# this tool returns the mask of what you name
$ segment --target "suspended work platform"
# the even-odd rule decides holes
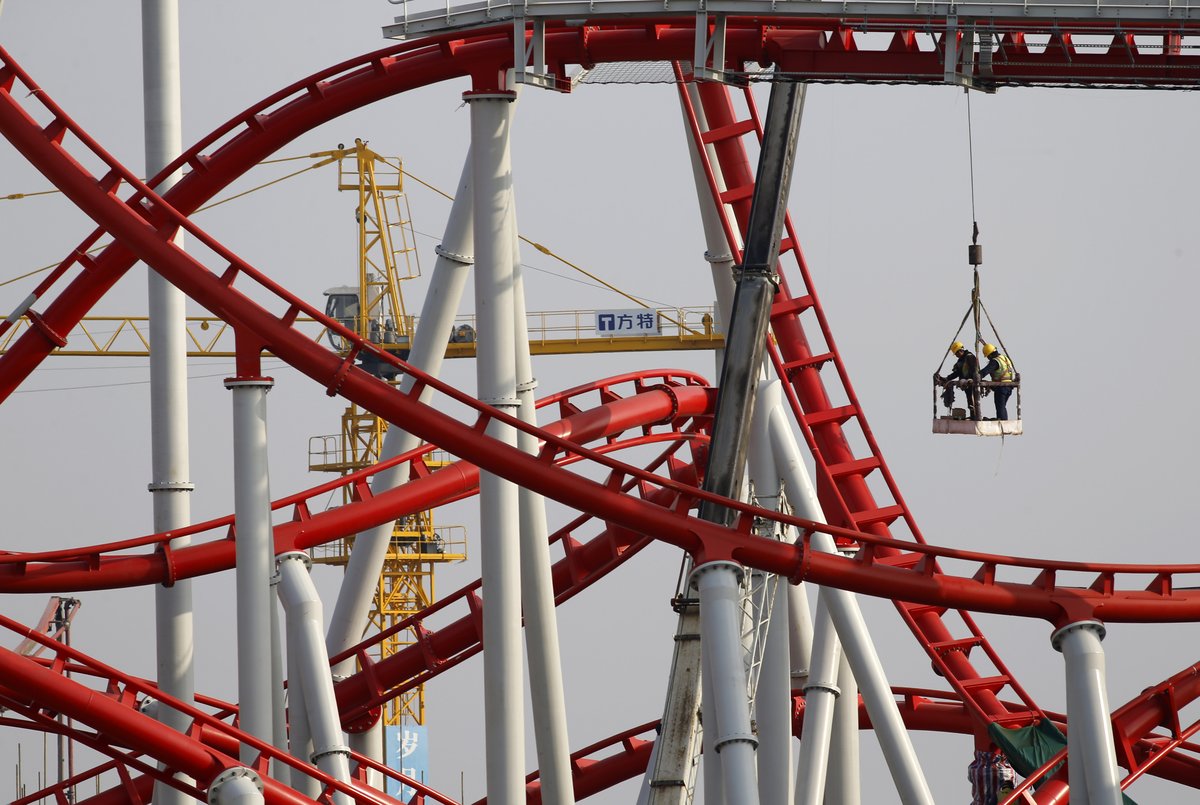
[[[1023,434],[1023,425],[1021,420],[984,420],[976,421],[969,419],[956,419],[950,415],[933,419],[933,434],[954,434],[980,436],[1014,436]]]

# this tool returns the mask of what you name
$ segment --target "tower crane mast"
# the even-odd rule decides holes
[[[357,250],[357,284],[327,289],[326,313],[363,337],[407,358],[414,322],[405,309],[400,282],[421,275],[400,163],[372,151],[363,140],[356,138],[354,146],[312,155],[337,161],[339,190],[356,192]],[[463,527],[435,527],[431,511],[422,511],[396,521],[370,613],[371,625],[382,632],[432,604],[434,597],[434,565],[467,559]],[[343,411],[340,434],[310,438],[309,470],[347,474],[378,462],[388,422],[352,404]],[[387,703],[383,716],[385,726],[425,723],[424,688],[420,686]],[[345,567],[355,538],[349,537],[314,550],[314,563]],[[393,654],[416,638],[409,632],[399,632],[380,645],[381,658]],[[394,381],[388,366],[376,363],[363,368]],[[349,347],[337,334],[328,333],[331,344],[341,352]]]

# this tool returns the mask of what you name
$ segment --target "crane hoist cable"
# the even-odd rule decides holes
[[[965,89],[967,118],[969,177],[969,185],[972,221],[972,236],[968,251],[968,262],[972,266],[973,280],[970,305],[951,341],[957,341],[970,318],[974,326],[974,344],[977,350],[982,344],[989,343],[983,336],[982,322],[984,318],[1000,346],[1002,354],[1012,359],[1002,338],[982,301],[980,275],[979,269],[982,264],[982,246],[979,242],[980,231],[977,218],[973,146],[973,129],[969,89]],[[938,367],[938,373],[950,352],[948,347],[943,355]]]

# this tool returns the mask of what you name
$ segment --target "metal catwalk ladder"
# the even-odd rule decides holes
[[[771,334],[770,355],[801,433],[814,457],[818,495],[831,523],[875,535],[924,542],[875,441],[838,351],[788,214],[777,267],[780,283],[770,316]],[[898,611],[929,656],[934,669],[958,693],[982,735],[990,722],[1012,727],[1037,722],[1045,715],[1009,672],[967,612],[896,601]],[[693,137],[734,258],[738,264],[755,180],[747,153],[747,139],[754,148],[760,144],[763,130],[750,85],[736,88],[716,83],[699,83],[700,108],[695,108],[681,80],[678,86]],[[858,561],[911,568],[923,561],[919,554],[864,544],[858,555]],[[1000,701],[1005,690],[1016,703]],[[741,113],[735,111],[735,98],[740,99]],[[953,632],[948,619],[957,618]]]

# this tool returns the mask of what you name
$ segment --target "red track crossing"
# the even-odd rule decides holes
[[[470,491],[475,467],[510,478],[607,525],[593,555],[563,536],[566,554],[556,579],[564,596],[604,572],[645,534],[681,547],[700,561],[726,558],[785,576],[893,599],[973,723],[1023,723],[1043,715],[1003,666],[967,613],[978,611],[1038,618],[1060,625],[1089,617],[1112,622],[1170,622],[1200,620],[1200,592],[1190,584],[1200,565],[1154,566],[1050,562],[925,545],[865,422],[790,228],[783,248],[797,263],[796,292],[786,284],[771,316],[777,350],[773,357],[804,435],[817,460],[820,496],[836,525],[825,526],[723,500],[741,514],[735,529],[723,529],[689,516],[701,498],[690,462],[665,457],[665,475],[623,463],[584,442],[646,426],[642,442],[692,439],[712,397],[693,378],[663,378],[657,387],[635,377],[636,394],[608,401],[604,414],[591,419],[568,399],[558,401],[569,415],[561,428],[533,429],[380,352],[291,294],[197,228],[187,216],[248,168],[319,123],[398,92],[460,76],[474,76],[476,89],[486,90],[512,59],[511,28],[414,41],[343,63],[289,87],[224,125],[163,171],[185,165],[191,173],[161,198],[90,138],[0,49],[0,132],[100,227],[38,287],[36,308],[26,312],[33,326],[0,360],[0,400],[5,399],[138,258],[145,261],[194,299],[235,326],[244,349],[238,371],[249,371],[258,352],[266,348],[328,390],[392,421],[405,421],[423,439],[471,464],[426,475],[414,453],[414,481],[395,491],[371,497],[364,474],[351,478],[361,500],[331,512],[312,515],[305,494],[289,500],[296,518],[276,531],[277,544],[304,549]],[[790,74],[853,80],[941,81],[938,50],[915,50],[916,33],[894,23],[875,23],[894,34],[887,51],[860,50],[845,21],[729,21],[729,62],[774,62]],[[231,567],[233,545],[223,536],[181,551],[128,555],[125,551],[163,543],[164,535],[76,550],[0,556],[0,590],[24,592],[158,583]],[[112,737],[190,773],[204,784],[235,760],[191,737],[155,732],[129,707],[128,681],[113,671],[109,697],[95,695],[50,668],[0,652],[0,665],[24,686],[13,701],[60,709]],[[1080,34],[1115,36],[1102,61],[1079,54],[1061,25],[1038,54],[1028,47],[1026,36],[1052,26],[1032,21],[1013,29],[1005,43],[1004,82],[1187,85],[1199,80],[1200,59],[1165,47],[1155,54],[1108,28],[1080,26]],[[645,21],[555,27],[546,38],[549,65],[689,59],[694,38],[688,23]],[[352,720],[388,694],[437,670],[412,661],[421,652],[437,667],[466,658],[471,641],[428,635],[410,651],[373,666],[338,686],[344,719]],[[1138,774],[1152,762],[1145,740],[1176,750],[1190,734],[1178,721],[1178,709],[1195,696],[1189,676],[1114,715],[1123,761]],[[701,88],[709,128],[696,136],[713,146],[730,186],[713,188],[741,219],[752,186],[741,137],[758,131],[753,109],[737,120],[724,86]],[[416,390],[406,395],[354,366],[354,358],[370,351],[417,379]],[[491,418],[534,433],[546,446],[532,457],[482,435]],[[348,357],[323,349],[291,326],[301,315],[321,320],[354,345]],[[796,525],[805,537],[793,547],[757,537],[749,529],[756,516]],[[862,546],[855,558],[813,553],[808,543],[813,530]],[[416,396],[424,389],[478,413],[475,423],[459,422]],[[169,240],[180,228],[208,248],[208,265],[175,248]],[[878,471],[892,500],[877,503],[864,479]],[[478,601],[469,590],[462,636],[477,629]],[[942,619],[957,609],[968,634],[955,638]],[[857,426],[868,454],[854,453],[843,431]],[[601,483],[563,466],[580,462],[608,478]],[[269,802],[303,802],[278,786],[269,786]],[[105,233],[117,241],[94,258],[85,254]],[[995,673],[981,677],[968,660],[984,657]],[[597,425],[622,409],[627,417],[608,432]],[[889,525],[904,523],[908,538],[890,537]],[[1147,739],[1162,724],[1173,732],[1170,739]],[[1141,36],[1177,36],[1146,24]],[[213,521],[196,530],[228,530],[228,521]],[[832,397],[821,366],[835,368]],[[1017,693],[1016,705],[1000,700],[1005,688]],[[818,353],[809,346],[813,332],[825,343]],[[652,434],[654,422],[667,423],[666,432]],[[103,163],[100,176],[82,165]],[[1195,37],[1193,23],[1179,29]]]

